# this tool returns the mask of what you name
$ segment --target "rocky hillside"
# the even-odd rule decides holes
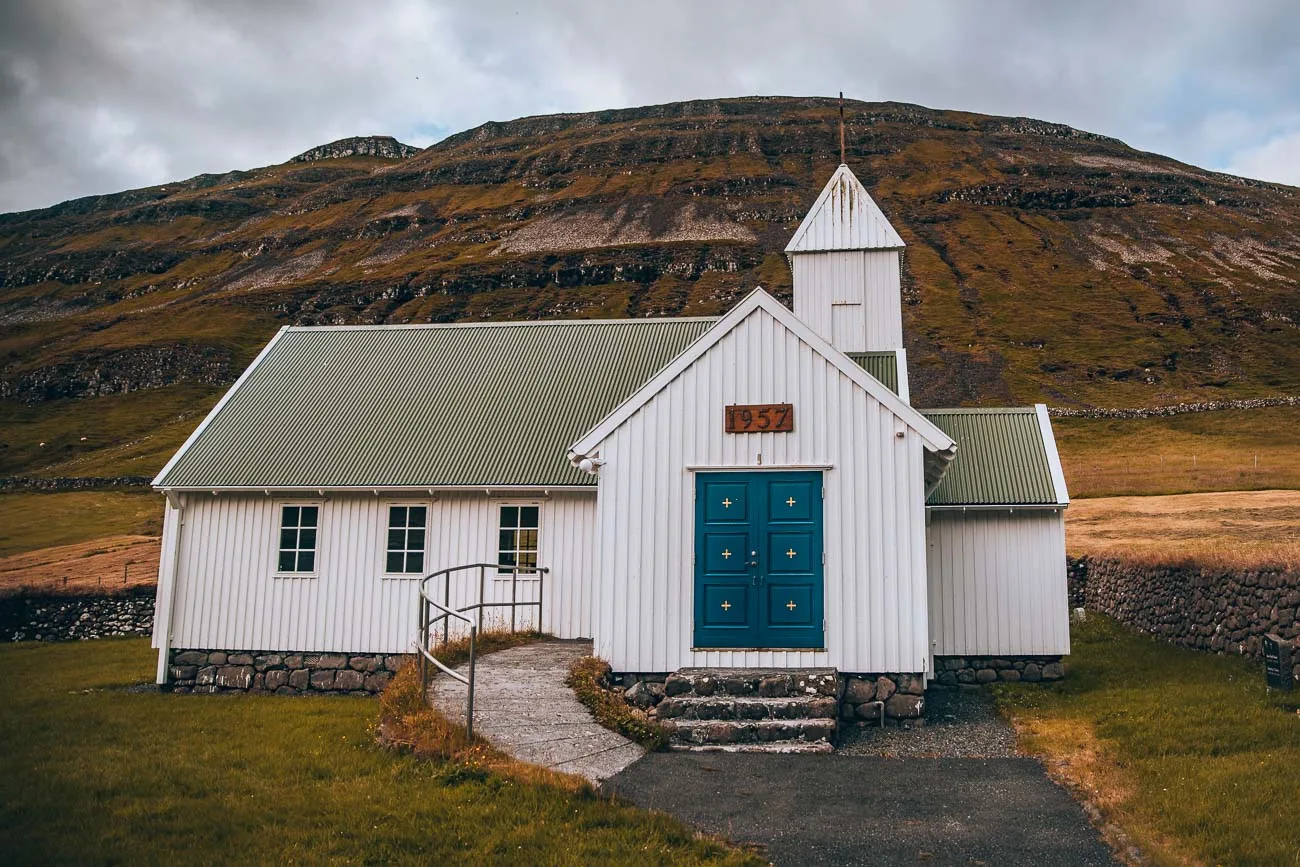
[[[365,136],[345,138],[313,148],[294,157],[291,162],[309,162],[326,159],[337,159],[355,156],[369,156],[386,158],[403,159],[416,155],[421,150],[417,147],[399,142],[391,136]]]
[[[212,175],[0,217],[0,475],[105,476],[152,472],[278,326],[288,323],[414,322],[547,317],[646,316],[720,313],[756,284],[788,298],[791,280],[781,250],[837,162],[836,103],[824,99],[744,98],[489,123],[410,156],[395,139],[343,140],[274,167]],[[1143,406],[1300,393],[1300,190],[1205,171],[1061,125],[893,104],[848,103],[848,161],[907,241],[904,311],[917,404],[1038,401],[1071,406]]]

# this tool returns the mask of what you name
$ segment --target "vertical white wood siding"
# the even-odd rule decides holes
[[[664,672],[687,666],[835,666],[847,672],[918,672],[926,670],[929,654],[923,496],[923,448],[921,436],[760,307],[731,331],[600,444],[598,568],[601,583],[596,628],[596,651],[621,672]],[[694,473],[687,468],[757,468],[760,454],[762,468],[829,465],[824,477],[826,651],[693,651]],[[727,403],[794,403],[795,432],[782,434],[724,434],[723,409]]]
[[[902,348],[901,297],[899,254],[896,250],[855,251],[800,253],[791,256],[794,285],[794,313],[819,335],[843,352],[861,352]],[[837,320],[852,315],[860,321],[851,327]]]
[[[1062,510],[1023,510],[1013,511],[932,511],[928,537],[930,627],[936,655],[980,656],[1065,654],[1069,652],[1068,610],[1064,548],[1064,519]]]
[[[497,561],[498,508],[505,499],[478,494],[448,493],[433,501],[346,494],[298,498],[235,494],[187,496],[172,598],[172,647],[327,652],[385,653],[410,652],[417,629],[417,579],[388,577],[382,574],[389,503],[430,504],[426,572],[454,565]],[[510,498],[508,502],[535,502],[540,506],[539,563],[552,569],[545,586],[543,629],[565,638],[591,635],[595,494],[555,492],[548,498]],[[279,504],[290,500],[321,502],[317,577],[275,577]],[[477,601],[478,573],[452,584],[453,607]],[[484,587],[489,599],[508,600],[511,582],[489,576]],[[537,582],[520,580],[519,599],[536,599]],[[520,625],[535,623],[535,609],[520,609]],[[484,615],[509,621],[509,610]]]

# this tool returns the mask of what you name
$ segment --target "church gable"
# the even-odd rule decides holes
[[[847,165],[840,165],[831,178],[785,249],[786,254],[844,250],[878,250],[903,248],[905,244],[878,206]]]

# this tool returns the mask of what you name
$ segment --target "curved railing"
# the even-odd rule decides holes
[[[545,579],[549,568],[502,567],[498,564],[478,563],[446,568],[430,574],[422,580],[419,591],[419,672],[422,692],[427,702],[429,683],[429,662],[456,681],[467,685],[466,727],[469,738],[473,737],[473,723],[477,637],[483,626],[484,609],[509,607],[511,611],[511,632],[516,631],[518,607],[537,606],[537,629],[541,630]],[[450,640],[452,619],[467,625],[469,632],[469,658],[467,675],[461,675],[435,657],[434,652],[437,623],[442,622],[442,644]],[[454,609],[449,605],[453,575],[478,570],[478,602]],[[487,574],[489,570],[499,574],[508,569],[511,574],[511,599],[507,602],[484,602]],[[520,574],[537,577],[537,600],[524,602],[518,601],[518,582]],[[429,590],[438,578],[443,580],[443,602],[435,600]],[[469,612],[477,612],[477,618],[470,618]]]

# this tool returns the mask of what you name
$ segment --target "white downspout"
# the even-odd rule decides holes
[[[172,603],[175,593],[184,518],[183,502],[180,496],[167,491],[166,496],[168,513],[165,517],[164,535],[159,567],[159,578],[155,601],[154,642],[159,651],[156,678],[156,684],[163,685],[169,681],[169,671],[171,644]]]

